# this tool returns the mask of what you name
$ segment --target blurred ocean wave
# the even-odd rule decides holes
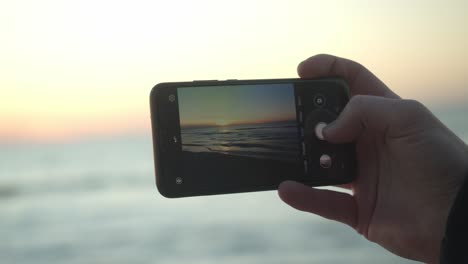
[[[0,146],[0,263],[216,263],[414,263],[394,256],[376,245],[367,241],[346,226],[291,209],[282,203],[275,192],[264,192],[178,199],[167,199],[158,194],[155,187],[150,134],[141,136],[98,139],[65,144]],[[465,118],[468,110],[444,110],[435,113],[466,142],[468,138],[468,125]]]
[[[0,185],[0,199],[9,198],[10,198],[19,194],[19,186],[9,185]]]

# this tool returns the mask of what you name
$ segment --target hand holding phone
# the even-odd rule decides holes
[[[464,227],[466,222],[461,215],[449,211],[464,212],[460,207],[452,205],[468,174],[468,149],[465,143],[451,131],[422,104],[414,100],[401,98],[363,65],[347,59],[324,54],[309,57],[299,65],[298,71],[300,78],[323,78],[331,76],[343,78],[350,84],[350,93],[352,97],[336,121],[324,129],[324,135],[328,142],[339,144],[347,142],[355,142],[358,168],[355,181],[343,187],[350,188],[349,193],[312,188],[296,182],[286,181],[279,186],[278,194],[284,202],[299,210],[313,213],[348,225],[369,240],[400,256],[428,263],[437,263],[442,260],[454,260],[454,263],[466,263]],[[439,257],[440,249],[444,250]]]
[[[276,79],[272,80],[260,80],[200,81],[177,83],[162,83],[155,86],[151,93],[150,100],[157,187],[161,194],[167,197],[178,197],[267,190],[275,190],[282,181],[293,180],[312,186],[348,183],[354,178],[355,168],[354,144],[332,144],[323,140],[321,129],[336,118],[349,100],[347,84],[339,79],[320,79],[314,80],[292,79]]]

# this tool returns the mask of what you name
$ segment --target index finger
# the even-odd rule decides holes
[[[367,69],[359,63],[347,59],[325,54],[321,54],[310,57],[298,65],[298,73],[301,78],[339,77],[344,79],[348,84],[350,88],[350,92],[352,96],[359,94],[379,96],[390,98],[401,98],[390,89],[379,79]]]

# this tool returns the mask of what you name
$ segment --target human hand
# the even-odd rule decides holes
[[[278,193],[282,200],[296,209],[309,212],[347,224],[371,241],[375,242],[392,252],[400,256],[429,263],[438,263],[441,241],[444,234],[446,220],[459,186],[468,171],[468,147],[421,104],[416,101],[402,99],[363,66],[353,61],[328,55],[316,55],[299,64],[298,71],[300,78],[341,77],[348,83],[352,98],[336,121],[324,128],[323,133],[326,140],[333,143],[356,142],[356,152],[358,163],[357,176],[354,182],[345,186],[352,191],[352,195],[345,193],[311,188],[296,182],[286,181],[279,186]]]

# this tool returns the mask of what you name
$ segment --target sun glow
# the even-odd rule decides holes
[[[227,126],[229,123],[225,120],[218,120],[214,123],[218,126]]]
[[[459,1],[455,4],[448,5],[442,1],[425,5],[418,1],[394,1],[370,5],[367,1],[272,1],[265,0],[213,1],[208,0],[188,1],[108,1],[15,0],[2,3],[0,10],[0,29],[2,33],[2,47],[0,51],[0,140],[31,139],[37,140],[121,133],[133,129],[149,132],[148,94],[155,83],[173,81],[188,81],[204,79],[248,79],[296,77],[297,63],[316,53],[329,53],[357,60],[366,66],[403,97],[443,103],[467,100],[468,27],[465,27],[468,1]],[[234,117],[232,121],[220,120],[216,122],[219,126],[232,125],[238,122]],[[416,18],[414,10],[419,10]]]

